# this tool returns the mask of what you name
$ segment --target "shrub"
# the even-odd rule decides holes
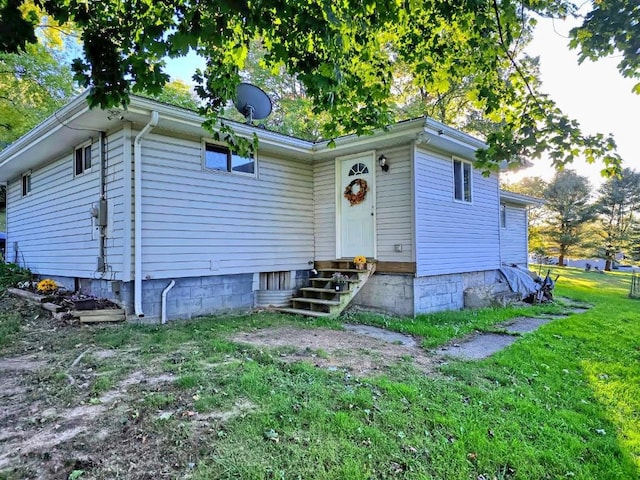
[[[30,280],[32,276],[31,271],[27,268],[20,267],[19,265],[11,263],[6,263],[0,262],[0,288],[5,288],[17,285],[18,283]]]

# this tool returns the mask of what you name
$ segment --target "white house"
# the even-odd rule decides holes
[[[534,205],[538,206],[542,205],[543,201],[529,196],[507,191],[501,191],[500,197],[501,201],[500,210],[500,216],[501,238],[500,246],[501,250],[501,259],[503,264],[523,266],[528,264],[528,208]]]
[[[0,180],[7,184],[7,260],[24,265],[42,277],[53,278],[69,287],[112,299],[125,307],[130,318],[156,322],[161,314],[161,296],[165,290],[167,318],[174,318],[254,307],[256,290],[299,287],[305,284],[311,267],[361,254],[376,261],[376,272],[352,302],[404,315],[463,307],[463,289],[494,282],[501,264],[527,264],[527,198],[500,191],[497,174],[485,177],[471,165],[476,151],[484,142],[430,119],[406,120],[372,136],[338,138],[332,148],[328,142],[309,142],[243,124],[234,125],[240,135],[259,137],[259,149],[254,158],[240,158],[223,145],[212,141],[197,113],[133,95],[127,111],[89,109],[84,93],[0,153]],[[343,193],[350,184],[355,195],[366,185],[367,191],[352,205]],[[382,156],[388,169],[380,167]]]

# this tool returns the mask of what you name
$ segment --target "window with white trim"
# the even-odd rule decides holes
[[[92,154],[91,143],[74,148],[74,173],[76,176],[91,171],[92,163]]]
[[[472,166],[469,162],[453,159],[454,194],[454,198],[459,201],[470,202],[472,201]]]
[[[205,143],[203,163],[203,169],[209,170],[255,175],[255,159],[253,155],[246,157],[241,156],[231,151],[228,147],[209,143]]]
[[[31,171],[27,172],[22,175],[22,195],[23,197],[28,195],[31,191]]]

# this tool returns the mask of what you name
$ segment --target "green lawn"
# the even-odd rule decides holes
[[[128,362],[88,357],[83,360],[99,373],[87,394],[94,397],[116,384],[135,365],[154,366],[177,377],[170,389],[139,387],[138,396],[120,405],[120,422],[130,422],[147,441],[156,438],[165,458],[191,465],[187,474],[175,474],[175,478],[214,479],[553,479],[638,479],[640,472],[640,301],[627,298],[630,281],[629,273],[600,274],[567,268],[555,269],[561,276],[555,293],[594,305],[588,312],[559,319],[524,337],[507,349],[483,361],[450,361],[440,366],[438,374],[427,376],[407,361],[381,376],[360,378],[342,370],[319,369],[308,363],[282,363],[277,352],[242,346],[223,340],[224,334],[238,330],[251,330],[293,323],[312,329],[316,322],[269,314],[224,318],[216,317],[162,327],[123,326],[59,330],[55,337],[43,341],[42,348],[70,352],[61,365],[68,365],[77,355],[77,344],[112,348],[128,355]],[[472,330],[493,330],[493,324],[511,316],[558,311],[557,305],[536,308],[453,312],[403,319],[362,314],[349,319],[424,336],[424,345],[430,348]],[[55,369],[48,378],[60,404],[77,401],[77,391]],[[5,344],[21,340],[14,314],[0,318]],[[218,412],[231,411],[244,404],[243,414],[222,418]],[[209,419],[206,428],[190,419],[191,412]],[[158,410],[173,413],[157,417]],[[92,478],[109,478],[94,472]]]

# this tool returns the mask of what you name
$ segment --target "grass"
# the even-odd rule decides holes
[[[438,375],[427,376],[407,361],[381,376],[359,378],[344,371],[327,371],[306,363],[281,363],[277,352],[242,346],[223,340],[226,333],[293,324],[312,329],[317,322],[272,314],[231,317],[212,317],[161,327],[102,327],[62,332],[42,348],[68,349],[68,360],[88,344],[127,352],[137,362],[176,375],[175,383],[167,389],[140,386],[140,398],[132,403],[138,424],[153,436],[169,436],[166,444],[183,463],[191,462],[190,479],[296,479],[482,479],[633,479],[640,475],[640,301],[627,298],[631,276],[626,273],[599,274],[568,268],[554,270],[561,276],[555,293],[594,305],[588,312],[558,319],[525,336],[510,347],[483,361],[451,360],[441,366]],[[411,320],[363,314],[348,319],[423,336],[425,346],[432,347],[474,330],[492,331],[495,323],[517,316],[559,312],[556,305],[528,309],[492,309],[424,315]],[[156,410],[203,413],[233,412],[241,404],[248,407],[241,413],[212,421],[207,431],[198,430],[177,413],[160,421],[152,419]],[[116,373],[120,359],[90,360],[99,371],[110,373],[97,377],[89,390],[95,394],[110,388],[126,373]],[[0,315],[0,332],[9,331],[7,338],[17,338],[15,319]],[[332,321],[323,326],[338,328]]]
[[[362,313],[353,317],[354,323],[364,323],[403,333],[419,336],[423,338],[422,346],[426,348],[436,347],[445,343],[453,338],[462,336],[477,331],[489,331],[497,323],[519,316],[533,316],[544,314],[561,313],[562,306],[551,304],[529,307],[486,308],[477,310],[451,311],[419,315],[412,319],[393,317],[383,315]]]
[[[0,347],[10,344],[16,335],[20,331],[21,317],[14,313],[0,313]]]

